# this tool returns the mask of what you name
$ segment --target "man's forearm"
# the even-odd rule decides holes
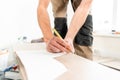
[[[53,36],[51,29],[50,25],[51,27],[49,18],[48,13],[46,8],[45,10],[45,8],[40,6],[39,8],[38,6],[38,12],[37,10],[38,16],[38,22],[42,31],[44,38],[44,39],[46,42],[52,38]]]
[[[75,36],[84,23],[88,14],[92,1],[93,0],[82,0],[81,4],[79,6],[75,12],[75,13],[71,21],[68,32],[65,38],[65,39],[70,38],[70,39],[74,39]]]

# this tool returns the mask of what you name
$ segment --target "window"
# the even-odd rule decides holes
[[[116,25],[115,29],[119,31],[120,31],[120,0],[117,0],[116,2],[117,6],[116,17],[116,24],[115,22]]]
[[[92,8],[93,16],[94,27],[94,31],[107,32],[111,32],[112,29],[113,31],[113,29],[118,31],[119,30],[120,32],[120,26],[119,28],[120,24],[120,15],[117,14],[120,14],[120,4],[119,6],[120,2],[119,0],[93,0]]]

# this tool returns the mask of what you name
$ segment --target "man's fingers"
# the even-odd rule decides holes
[[[53,37],[49,42],[47,46],[47,50],[50,52],[56,53],[57,52],[67,52],[67,53],[71,52],[71,48],[69,44],[62,39],[61,39],[57,37]]]
[[[55,39],[55,43],[53,45],[59,49],[63,52],[67,52],[67,53],[71,52],[71,50],[70,45],[63,40],[63,39],[56,37]]]
[[[50,52],[57,53],[61,52],[61,50],[57,48],[52,45],[49,45],[49,47],[47,47],[47,50]]]
[[[47,46],[47,49],[50,53],[51,52],[55,53],[62,52],[62,50],[58,48],[60,47],[57,46],[61,46],[56,42],[56,38],[54,36],[49,42]]]

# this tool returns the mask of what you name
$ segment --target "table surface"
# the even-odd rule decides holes
[[[120,72],[116,70],[106,67],[97,63],[86,59],[82,57],[78,56],[74,54],[67,54],[57,57],[54,58],[59,61],[64,64],[64,65],[67,69],[67,71],[55,79],[56,80],[120,80]],[[24,72],[24,68],[23,65],[18,66],[20,67],[21,74],[22,73],[23,75],[24,78],[26,75],[27,74],[23,73],[22,72]],[[26,78],[23,80],[27,80]],[[35,46],[37,47],[36,44]],[[33,48],[33,45],[32,46]]]
[[[60,57],[55,58],[62,63],[67,67],[68,71],[63,74],[56,79],[57,80],[120,80],[120,72],[107,67],[103,66],[99,64],[86,59],[76,55],[72,54],[66,54],[68,55],[64,55]]]

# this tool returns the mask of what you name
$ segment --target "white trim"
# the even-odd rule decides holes
[[[117,19],[117,13],[118,5],[117,7],[118,3],[117,5],[118,1],[119,0],[113,0],[113,10],[112,23],[114,25],[116,25]]]

